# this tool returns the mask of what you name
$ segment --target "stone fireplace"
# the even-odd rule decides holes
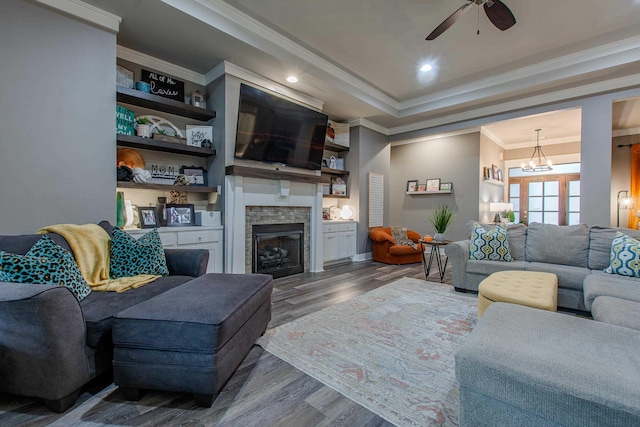
[[[269,274],[276,278],[300,273],[305,271],[304,253],[305,253],[304,223],[252,225],[252,252],[251,256],[252,264],[251,273]]]

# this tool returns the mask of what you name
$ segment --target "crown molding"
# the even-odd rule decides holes
[[[556,144],[563,144],[581,141],[581,135],[572,135],[564,137],[554,138],[542,138],[540,141],[540,146],[544,147]],[[508,149],[529,148],[536,146],[536,140],[530,140],[530,141],[515,143],[511,143],[508,145]]]
[[[88,22],[106,30],[116,33],[119,31],[119,26],[122,20],[122,18],[79,0],[35,0],[37,3],[59,11],[63,13],[83,21]]]
[[[481,127],[480,132],[493,142],[500,147],[504,149],[508,149],[505,143],[499,138],[494,134],[484,127]]]
[[[205,86],[205,76],[188,69],[143,53],[118,45],[116,47],[116,57],[165,73],[175,76],[177,78],[183,79],[200,85]]]
[[[434,140],[452,137],[460,135],[464,135],[472,133],[482,132],[482,127],[474,127],[466,128],[453,131],[435,134],[408,139],[405,139],[391,142],[390,144],[392,147]]]
[[[225,75],[230,75],[245,81],[269,90],[276,93],[308,106],[319,111],[323,110],[324,102],[310,96],[294,91],[287,87],[274,82],[242,67],[236,65],[227,61],[223,61],[211,70],[205,76],[205,86]]]
[[[354,127],[359,126],[364,127],[384,135],[389,136],[388,129],[369,120],[362,118],[358,119],[354,120],[348,122],[350,127]]]

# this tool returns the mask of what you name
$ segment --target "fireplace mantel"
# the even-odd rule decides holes
[[[248,167],[244,166],[233,165],[225,167],[225,175],[234,175],[246,177],[279,180],[285,180],[308,183],[322,183],[322,177],[318,175],[310,175],[279,170],[274,170]]]

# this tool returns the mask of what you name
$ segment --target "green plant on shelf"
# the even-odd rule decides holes
[[[139,117],[135,119],[138,124],[149,124],[150,122],[148,118],[146,117]]]

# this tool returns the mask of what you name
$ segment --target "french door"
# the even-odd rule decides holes
[[[559,174],[557,175],[542,175],[527,177],[509,177],[509,201],[513,204],[516,221],[525,223],[536,222],[560,225],[572,225],[580,223],[580,174]]]

